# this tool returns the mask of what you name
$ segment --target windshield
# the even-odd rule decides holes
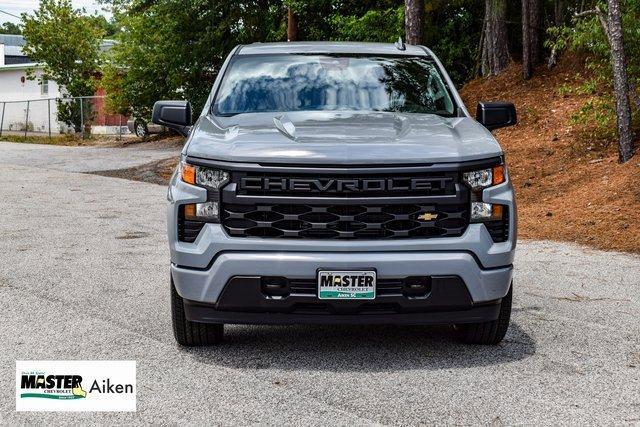
[[[212,108],[213,114],[227,116],[245,113],[305,111],[385,111],[436,114],[453,117],[455,109],[450,93],[435,63],[430,58],[422,56],[343,56],[285,54],[281,55],[249,55],[235,57],[226,72]]]

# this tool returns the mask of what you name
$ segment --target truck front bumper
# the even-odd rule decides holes
[[[500,308],[500,299],[482,303],[473,303],[462,279],[456,276],[430,276],[428,283],[428,293],[422,296],[409,298],[399,293],[393,294],[385,293],[370,301],[356,300],[319,300],[311,286],[301,291],[299,287],[295,287],[293,292],[284,297],[270,297],[264,293],[261,277],[255,276],[239,276],[230,280],[225,287],[216,304],[206,304],[189,300],[184,300],[185,313],[188,320],[199,322],[242,324],[295,324],[304,323],[327,324],[454,324],[484,322],[497,319]],[[311,280],[305,283],[313,286],[315,281]],[[291,282],[299,284],[300,280]]]
[[[230,251],[219,253],[206,269],[190,268],[171,264],[172,280],[179,295],[185,299],[185,311],[189,320],[204,322],[235,323],[363,323],[434,324],[488,321],[497,318],[500,300],[508,293],[514,269],[510,265],[496,268],[481,268],[473,255],[467,252],[279,252]],[[265,277],[282,277],[292,281],[305,282],[313,286],[316,280],[317,270],[376,270],[378,282],[417,276],[428,277],[430,282],[429,292],[422,298],[412,298],[401,295],[379,295],[373,301],[320,301],[312,290],[276,298],[263,294],[260,281]]]
[[[285,277],[289,279],[302,279],[315,280],[318,270],[376,270],[378,280],[416,276],[459,276],[466,286],[473,302],[484,302],[502,298],[507,294],[512,276],[512,266],[484,269],[479,266],[472,254],[465,252],[364,252],[337,253],[325,252],[230,252],[219,253],[209,267],[203,269],[183,267],[171,264],[171,272],[178,294],[186,299],[215,305],[223,290],[234,277]]]

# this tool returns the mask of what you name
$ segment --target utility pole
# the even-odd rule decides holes
[[[297,16],[292,8],[288,6],[288,10],[287,12],[288,18],[287,35],[288,41],[298,41],[298,20]]]
[[[415,45],[419,45],[423,43],[424,6],[424,0],[405,0],[405,36],[407,44]]]

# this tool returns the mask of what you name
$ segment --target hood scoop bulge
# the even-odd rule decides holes
[[[277,130],[286,137],[294,141],[297,140],[295,135],[296,131],[295,125],[292,122],[286,115],[281,115],[272,119]]]

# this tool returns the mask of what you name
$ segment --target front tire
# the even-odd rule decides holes
[[[149,132],[147,126],[145,125],[147,124],[142,121],[138,120],[137,122],[136,120],[134,127],[136,136],[140,138],[145,139],[149,136]]]
[[[189,347],[214,345],[219,343],[223,340],[224,324],[202,323],[189,321],[186,317],[184,307],[184,300],[177,292],[172,278],[171,281],[171,307],[174,336],[178,344]]]
[[[457,330],[459,331],[461,340],[466,343],[470,344],[493,345],[500,343],[505,336],[509,326],[512,306],[512,285],[506,296],[502,299],[498,318],[495,321],[457,325]]]

